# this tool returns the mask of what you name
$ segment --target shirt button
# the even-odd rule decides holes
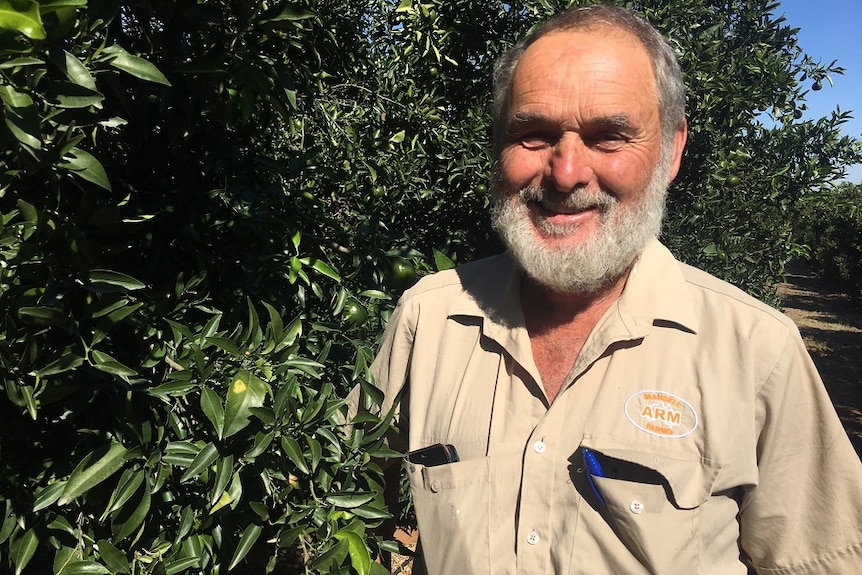
[[[439,481],[434,480],[430,485],[430,488],[432,492],[437,493],[440,489],[440,485]]]
[[[637,500],[633,500],[630,504],[630,509],[632,513],[639,514],[644,511],[644,504]]]
[[[539,543],[540,539],[539,535],[536,531],[532,531],[528,533],[526,538],[527,542],[531,545],[535,545]]]
[[[534,443],[534,451],[539,454],[541,454],[545,452],[546,448],[546,444],[542,441],[538,441]]]

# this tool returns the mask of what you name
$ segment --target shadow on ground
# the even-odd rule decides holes
[[[789,268],[786,282],[779,289],[785,312],[796,322],[848,434],[858,454],[862,455],[862,309],[847,296],[831,289],[803,265],[794,265]]]

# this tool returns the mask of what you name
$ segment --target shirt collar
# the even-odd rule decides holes
[[[631,322],[630,329],[640,331],[658,322],[696,333],[699,328],[699,322],[688,286],[679,263],[667,248],[656,239],[651,241],[645,248],[633,267],[617,306],[621,317],[626,323]]]
[[[687,283],[678,262],[666,247],[654,238],[645,248],[633,267],[621,296],[615,307],[619,317],[630,334],[645,333],[654,323],[659,322],[697,333],[699,324]],[[464,316],[483,318],[483,332],[507,348],[518,343],[528,342],[520,300],[521,272],[509,253],[503,254],[460,267],[458,271],[466,297],[459,299],[451,309],[449,317]]]

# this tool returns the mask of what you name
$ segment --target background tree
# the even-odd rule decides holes
[[[369,531],[387,517],[376,457],[392,456],[381,440],[389,422],[362,411],[349,432],[340,425],[345,394],[357,383],[366,391],[365,407],[379,400],[365,379],[377,338],[400,291],[419,275],[500,250],[487,222],[491,69],[497,56],[539,20],[566,5],[546,0],[506,2],[354,0],[232,1],[9,0],[0,5],[0,315],[0,414],[0,562],[18,573],[213,573],[297,564],[307,573],[381,571],[370,555],[391,546]],[[843,115],[802,123],[793,112],[803,107],[805,90],[841,69],[810,62],[796,45],[795,32],[774,15],[775,4],[762,1],[657,1],[626,3],[645,14],[672,39],[680,54],[689,87],[690,142],[682,173],[673,188],[666,240],[679,256],[766,296],[799,246],[788,219],[860,156],[856,144],[838,133]]]

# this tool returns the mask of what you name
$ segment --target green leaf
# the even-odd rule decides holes
[[[218,463],[213,487],[210,493],[210,505],[214,505],[220,500],[227,485],[233,474],[234,468],[234,459],[233,455],[229,455],[220,459]]]
[[[108,448],[102,447],[90,453],[79,463],[68,479],[62,495],[58,502],[60,506],[65,505],[95,486],[108,478],[120,469],[132,452],[117,442],[112,442]]]
[[[87,276],[91,287],[100,293],[121,292],[125,292],[137,290],[145,288],[146,284],[126,274],[106,269],[92,269]]]
[[[104,49],[104,53],[110,57],[109,61],[110,65],[141,79],[167,86],[171,86],[170,82],[154,64],[138,56],[133,55],[128,52],[118,44],[115,44]]]
[[[386,510],[378,508],[371,505],[362,505],[352,509],[351,512],[358,517],[371,520],[379,520],[391,518],[393,514]]]
[[[247,371],[241,370],[234,377],[229,387],[225,408],[223,432],[222,437],[229,437],[247,426],[251,415],[250,408],[262,406],[268,390],[267,384]]]
[[[84,358],[75,354],[66,352],[59,358],[36,372],[39,377],[42,378],[50,375],[54,375],[75,369],[84,363]]]
[[[206,469],[218,458],[219,454],[216,446],[211,441],[199,452],[180,479],[180,482],[183,483],[197,476]]]
[[[369,551],[366,546],[361,536],[354,532],[344,529],[334,534],[334,538],[340,541],[345,539],[348,543],[348,548],[351,564],[356,571],[361,575],[368,575],[370,571],[372,562]]]
[[[130,573],[128,557],[110,542],[106,540],[100,540],[97,544],[99,552],[101,558],[107,566],[113,573],[126,574]]]
[[[17,109],[30,108],[34,106],[34,100],[26,93],[17,91],[13,85],[6,85],[0,86],[0,100],[2,100],[6,109]]]
[[[49,506],[59,499],[65,487],[66,481],[57,481],[36,492],[36,495],[33,506],[33,513]]]
[[[262,527],[256,524],[252,524],[245,529],[241,537],[228,568],[229,571],[234,568],[249,552],[259,537],[262,531]]]
[[[58,326],[64,326],[67,322],[67,317],[63,309],[54,307],[40,306],[22,307],[18,309],[18,315],[23,318],[32,318],[37,323],[42,325],[47,324]]]
[[[124,378],[137,375],[136,371],[118,361],[111,356],[103,352],[96,350],[92,350],[90,364],[101,371]]]
[[[340,275],[326,263],[316,258],[301,258],[300,260],[303,265],[310,266],[320,273],[338,282],[341,281]]]
[[[20,575],[34,555],[39,543],[38,537],[34,529],[28,529],[23,536],[13,541],[9,547],[9,555],[15,566],[15,574]]]
[[[367,503],[375,498],[375,494],[372,492],[350,492],[346,493],[334,493],[326,496],[326,501],[331,504],[337,507],[349,509],[355,508]]]
[[[149,481],[146,481],[139,490],[140,495],[140,499],[131,499],[119,510],[112,515],[111,527],[114,541],[119,541],[133,534],[143,523],[149,512],[151,504],[151,497]]]
[[[59,164],[62,167],[67,169],[77,176],[85,180],[95,184],[111,192],[111,185],[103,166],[94,156],[87,152],[78,148],[72,148]]]
[[[174,575],[183,571],[187,571],[191,567],[201,567],[201,558],[199,554],[192,557],[189,557],[165,563],[165,575]]]
[[[14,511],[11,500],[2,501],[4,509],[3,520],[0,524],[0,543],[5,542],[13,532],[16,526],[17,515]]]
[[[401,130],[392,136],[389,140],[392,143],[402,143],[404,140],[406,136],[406,132],[405,130]]]
[[[125,470],[110,497],[106,508],[99,521],[104,521],[111,513],[121,508],[138,490],[147,475],[138,466]]]
[[[111,572],[103,565],[94,561],[76,561],[66,565],[60,575],[109,575]]]
[[[308,11],[291,4],[283,8],[283,9],[279,14],[269,17],[261,19],[261,23],[277,22],[284,21],[297,21],[312,18],[316,15],[314,12]]]
[[[234,356],[238,357],[243,355],[239,348],[234,341],[228,338],[214,336],[206,338],[206,342],[212,344],[226,352]]]
[[[0,64],[0,69],[10,69],[23,66],[44,65],[46,61],[33,57],[21,57],[8,60]],[[3,88],[13,88],[10,86],[3,86]]]
[[[260,431],[256,434],[253,446],[245,453],[243,454],[243,458],[251,460],[257,457],[265,451],[272,442],[275,436],[275,431],[270,431],[266,433]]]
[[[373,299],[386,300],[390,300],[391,296],[382,291],[376,290],[364,290],[357,295]]]
[[[290,460],[302,472],[308,474],[309,470],[301,449],[297,441],[293,438],[289,436],[282,436],[280,442],[283,449]]]
[[[46,39],[46,34],[42,22],[39,10],[39,4],[32,0],[0,0],[0,29],[8,30],[18,32],[34,40],[42,40]]]
[[[224,424],[224,410],[221,403],[221,399],[215,391],[207,387],[201,388],[201,408],[207,418],[212,424],[220,439]]]
[[[52,60],[65,74],[68,79],[74,83],[90,90],[94,92],[98,92],[95,80],[90,73],[88,68],[76,57],[67,51],[63,50],[52,55]]]
[[[438,271],[441,271],[451,269],[455,267],[455,263],[447,256],[441,252],[434,248],[433,253],[436,267]]]

